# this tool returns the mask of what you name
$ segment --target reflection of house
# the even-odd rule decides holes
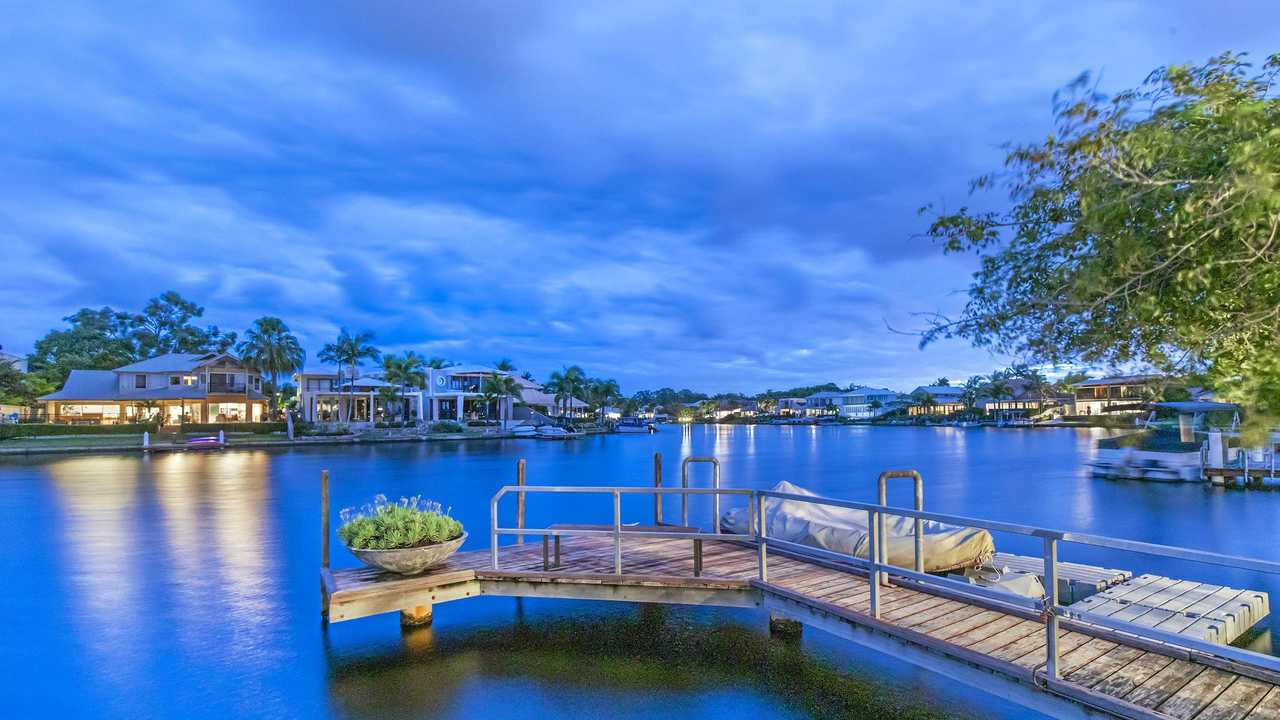
[[[1113,376],[1080,382],[1073,385],[1075,392],[1075,411],[1077,415],[1116,414],[1136,414],[1144,411],[1143,404],[1157,398],[1155,387],[1164,377],[1157,375],[1132,375],[1130,376]]]
[[[496,374],[511,375],[489,367],[460,365],[441,369],[427,368],[424,388],[398,388],[385,381],[383,370],[359,368],[353,381],[346,378],[347,372],[329,368],[308,368],[296,375],[299,407],[304,420],[336,423],[343,416],[350,422],[386,421],[399,419],[429,421],[450,420],[458,422],[481,419],[508,421],[515,418],[514,406],[518,402],[543,414],[555,415],[564,409],[564,402],[557,406],[554,396],[545,392],[540,384],[512,375],[521,386],[521,398],[505,397],[493,402],[483,396],[484,379]],[[581,412],[586,404],[575,398],[568,403],[570,412]],[[349,399],[351,403],[350,416],[339,414]]]
[[[266,399],[261,391],[262,381],[259,373],[247,367],[235,356],[223,353],[190,354],[172,353],[141,361],[112,370],[72,370],[62,389],[38,399],[46,403],[49,421],[111,424],[146,420],[154,417],[166,424],[189,422],[240,422],[261,420]]]
[[[908,414],[913,416],[924,415],[948,415],[967,409],[963,400],[964,387],[935,385],[933,386],[920,386],[912,391],[911,396],[917,399],[917,403],[908,408]]]

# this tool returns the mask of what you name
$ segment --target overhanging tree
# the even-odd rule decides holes
[[[1240,55],[1224,54],[1200,66],[1173,66],[1156,70],[1141,87],[1108,98],[1096,93],[1084,75],[1056,100],[1057,129],[1044,142],[1011,148],[1003,172],[977,178],[971,189],[1007,188],[1012,206],[994,211],[960,210],[935,216],[928,232],[950,252],[975,251],[982,256],[964,309],[957,318],[937,317],[923,341],[962,336],[981,346],[1043,362],[1077,362],[1118,367],[1142,364],[1170,374],[1200,375],[1224,397],[1250,408],[1255,429],[1280,419],[1280,159],[1280,102],[1275,91],[1280,55],[1272,56],[1256,71]]]

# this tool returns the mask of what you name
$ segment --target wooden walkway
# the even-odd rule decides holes
[[[759,582],[756,548],[732,541],[704,541],[701,576],[695,577],[691,541],[628,537],[623,544],[624,575],[615,575],[611,537],[564,537],[559,569],[544,570],[541,543],[502,547],[501,570],[491,570],[488,550],[456,554],[446,566],[421,576],[406,578],[367,569],[322,570],[322,595],[329,620],[335,622],[480,595],[533,596],[762,607],[900,656],[1053,715],[1262,720],[1280,717],[1280,678],[1267,671],[1098,627],[1063,620],[1059,634],[1061,681],[1045,679],[1045,625],[1035,614],[934,588],[900,583],[880,589],[880,619],[868,615],[870,588],[866,574],[853,568],[774,551],[769,554],[769,582]]]

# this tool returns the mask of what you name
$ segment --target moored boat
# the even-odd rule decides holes
[[[639,417],[628,416],[620,418],[614,427],[614,431],[618,433],[630,434],[647,433],[656,433],[658,430],[655,425],[651,422]]]

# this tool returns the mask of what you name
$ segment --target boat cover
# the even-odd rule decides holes
[[[768,536],[862,558],[868,558],[867,512],[799,501],[770,499],[765,504],[765,525]],[[979,567],[989,560],[995,552],[993,537],[985,529],[956,526],[933,521],[924,521],[924,571],[936,573]],[[906,568],[914,567],[914,518],[885,516],[885,532],[888,537],[887,560],[889,564]],[[748,508],[736,508],[723,513],[721,523],[725,531],[745,534],[750,531]],[[784,480],[773,488],[775,492],[812,496],[816,494]]]

